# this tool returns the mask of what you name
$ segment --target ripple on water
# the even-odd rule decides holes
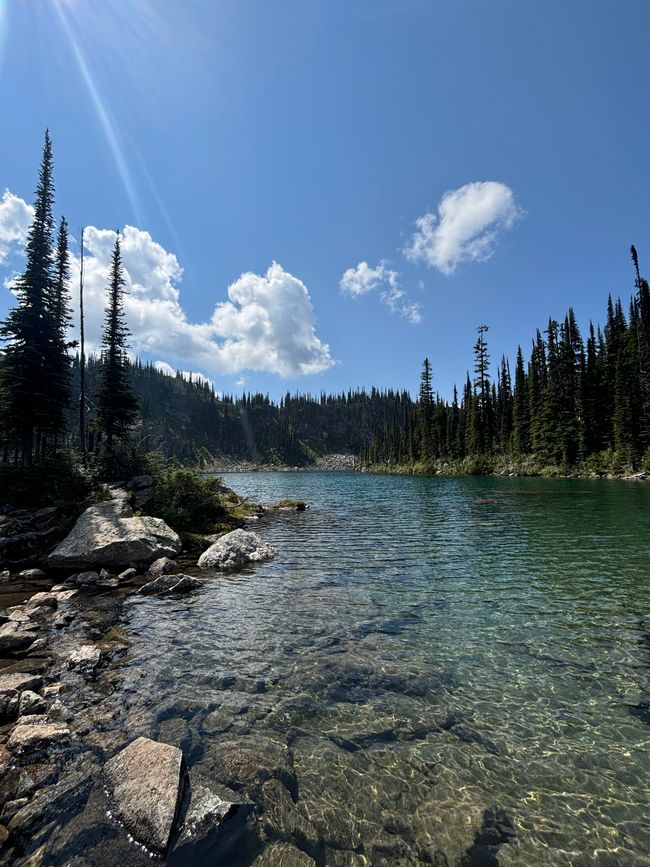
[[[254,500],[304,499],[312,506],[308,512],[269,516],[256,527],[280,552],[275,561],[240,576],[216,577],[199,593],[184,599],[129,598],[117,616],[129,650],[105,672],[81,711],[94,720],[95,764],[122,742],[142,733],[183,746],[194,778],[245,789],[255,808],[206,854],[183,855],[182,863],[252,864],[264,851],[263,863],[510,865],[649,865],[650,842],[647,793],[648,699],[647,565],[650,560],[650,489],[640,485],[530,480],[383,477],[349,474],[256,474],[230,476],[226,482]],[[100,799],[92,798],[52,836],[58,859],[85,853],[92,864],[140,863],[112,822],[100,817]]]

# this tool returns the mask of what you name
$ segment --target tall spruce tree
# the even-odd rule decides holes
[[[434,411],[434,404],[432,384],[432,373],[429,359],[425,357],[421,374],[418,404],[420,453],[423,460],[428,461],[432,460],[434,456],[433,429]]]
[[[21,457],[24,463],[32,463],[35,445],[35,434],[42,429],[52,430],[49,365],[56,339],[56,329],[52,315],[51,302],[54,277],[53,241],[54,223],[52,212],[54,197],[52,146],[48,130],[46,131],[38,182],[35,193],[34,216],[27,235],[25,272],[17,279],[15,286],[18,303],[10,312],[0,327],[0,337],[5,343],[0,371],[0,398],[3,408],[3,424],[7,432],[19,441]]]
[[[131,384],[129,364],[127,352],[127,341],[129,333],[126,323],[123,304],[124,287],[125,283],[123,275],[120,240],[118,232],[115,242],[109,275],[108,297],[102,339],[102,364],[100,384],[97,396],[97,419],[100,430],[105,434],[107,453],[112,454],[116,440],[124,439],[136,419],[138,406]]]
[[[60,221],[56,244],[53,279],[48,302],[49,315],[51,322],[52,337],[49,348],[49,357],[46,372],[48,383],[48,408],[46,430],[53,434],[55,442],[66,425],[66,411],[70,401],[71,371],[71,360],[67,351],[76,345],[76,341],[68,341],[68,332],[72,322],[70,290],[69,285],[70,272],[67,223],[64,217]]]
[[[515,381],[513,401],[512,419],[513,423],[511,446],[513,452],[518,455],[528,454],[531,450],[530,429],[530,408],[527,377],[524,368],[523,354],[520,345],[517,352],[515,372]]]
[[[636,248],[632,244],[631,251],[636,277],[635,281],[638,316],[637,327],[637,339],[641,401],[642,402],[640,423],[642,439],[647,448],[650,444],[650,289],[647,280],[641,276]]]

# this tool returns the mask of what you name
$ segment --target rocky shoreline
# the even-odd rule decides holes
[[[280,472],[340,472],[358,470],[358,457],[352,454],[329,454],[320,456],[312,463],[304,466],[295,466],[280,464],[272,464],[268,463],[262,464],[251,461],[243,461],[224,456],[216,460],[211,464],[199,468],[201,473]]]
[[[113,488],[107,501],[87,507],[69,533],[39,565],[12,575],[7,569],[0,574],[0,597],[21,596],[20,586],[26,589],[21,600],[0,610],[0,861],[33,866],[50,863],[49,839],[57,813],[65,813],[76,801],[93,796],[103,803],[102,810],[124,826],[133,839],[151,853],[163,857],[170,849],[188,851],[219,830],[224,821],[251,808],[249,799],[222,786],[190,781],[181,748],[143,736],[136,738],[105,732],[100,710],[89,694],[101,673],[105,677],[129,649],[112,616],[107,623],[96,617],[104,609],[117,612],[128,595],[175,597],[199,590],[219,573],[240,571],[270,559],[278,552],[259,535],[242,528],[203,537],[200,556],[183,552],[180,537],[161,519],[134,513],[132,493],[123,488]],[[306,504],[285,502],[268,511],[303,510]],[[200,577],[180,571],[193,561]],[[90,863],[74,858],[75,867]],[[267,511],[257,506],[257,517]]]

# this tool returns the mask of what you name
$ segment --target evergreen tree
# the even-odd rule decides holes
[[[523,354],[520,346],[518,347],[515,374],[515,383],[513,401],[512,451],[518,455],[528,454],[531,450],[530,429],[530,408],[527,377],[524,368]]]
[[[641,402],[641,435],[646,447],[650,442],[650,290],[647,279],[641,277],[636,249],[632,244],[631,249],[636,278],[635,283],[637,292],[636,297],[638,313],[637,332],[637,340],[639,363],[639,371]]]
[[[431,365],[428,358],[425,358],[422,368],[418,401],[420,453],[424,461],[430,461],[434,457],[433,426],[434,402],[433,398]]]
[[[65,413],[70,401],[71,365],[68,350],[77,344],[68,340],[68,331],[72,322],[69,282],[70,273],[67,222],[63,217],[59,223],[54,264],[54,275],[48,303],[49,314],[52,324],[52,338],[49,348],[49,357],[46,369],[46,374],[48,381],[48,402],[47,423],[43,426],[56,438],[64,431],[66,424]]]
[[[109,276],[108,297],[102,339],[102,362],[101,379],[97,397],[97,417],[99,429],[106,435],[106,447],[109,454],[113,452],[115,440],[124,438],[135,421],[138,406],[130,381],[130,367],[126,350],[129,333],[126,323],[123,306],[124,282],[122,266],[120,240],[118,233],[114,246]]]
[[[51,424],[48,415],[52,408],[49,386],[48,364],[52,356],[56,333],[50,305],[54,273],[52,247],[54,224],[52,213],[54,197],[52,148],[49,132],[46,131],[38,182],[35,194],[34,216],[27,235],[25,272],[14,284],[19,303],[10,312],[0,328],[0,336],[5,343],[0,371],[0,397],[3,407],[3,425],[6,431],[19,439],[22,462],[30,463],[33,459],[35,434],[42,426],[50,430]]]
[[[477,328],[478,336],[474,347],[475,365],[474,394],[472,423],[473,427],[472,438],[476,453],[482,453],[491,449],[494,435],[494,416],[489,373],[489,355],[485,334],[489,329],[487,325],[482,325]]]

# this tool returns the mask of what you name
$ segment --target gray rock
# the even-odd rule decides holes
[[[117,578],[101,578],[97,581],[96,588],[104,590],[111,590],[119,588],[119,582]]]
[[[210,835],[243,805],[243,799],[224,787],[220,791],[215,791],[201,784],[192,785],[191,799],[177,845],[179,847],[187,843],[196,843],[200,842]]]
[[[31,673],[21,673],[17,672],[0,675],[0,693],[10,690],[20,692],[26,690],[38,691],[43,687],[43,676]]]
[[[11,576],[9,570],[2,570],[4,571],[0,571],[0,582],[5,582],[10,580]]]
[[[135,567],[131,567],[121,572],[118,576],[118,582],[121,584],[126,582],[137,576],[138,571]]]
[[[99,574],[95,571],[84,571],[67,580],[72,583],[74,580],[74,586],[78,588],[83,588],[94,587],[100,579],[99,578]]]
[[[18,577],[27,580],[39,580],[47,578],[46,573],[42,569],[38,568],[34,568],[30,569],[25,569],[20,572]]]
[[[202,587],[205,582],[197,578],[182,574],[176,574],[172,575],[162,575],[154,580],[142,586],[138,592],[144,595],[150,595],[174,593],[184,593],[192,591]]]
[[[102,769],[102,778],[108,791],[111,810],[137,841],[156,854],[164,855],[168,847],[181,802],[185,779],[185,774],[182,751],[176,747],[140,737],[107,762]]]
[[[101,650],[94,645],[83,645],[71,653],[67,662],[68,668],[77,670],[87,679],[92,679],[95,675],[102,658]]]
[[[58,606],[58,601],[55,594],[44,592],[40,592],[35,594],[26,601],[25,608],[26,612],[29,613],[30,609],[33,608],[47,607],[55,611]]]
[[[125,498],[117,498],[89,507],[81,516],[68,536],[48,558],[48,565],[61,568],[68,567],[76,568],[110,566],[124,568],[136,563],[148,564],[163,556],[173,556],[180,553],[182,546],[180,538],[162,519],[146,516],[136,517]]]
[[[47,709],[47,705],[44,699],[35,692],[28,690],[24,690],[20,695],[18,714],[19,717],[24,717],[25,715],[42,714],[46,713]]]
[[[252,867],[315,867],[316,863],[313,859],[304,852],[288,842],[280,842],[274,843],[267,847],[253,862]]]
[[[10,652],[11,653],[24,650],[31,646],[37,638],[37,634],[32,631],[27,631],[21,624],[11,621],[0,626],[0,653]]]
[[[22,722],[13,729],[6,746],[13,752],[20,754],[33,751],[46,749],[53,745],[66,741],[70,736],[70,730],[68,726],[61,723],[51,723],[31,724]]]
[[[175,561],[168,557],[161,557],[149,566],[148,573],[156,577],[171,574],[176,571],[177,565]]]
[[[76,618],[76,614],[73,612],[62,612],[55,617],[52,621],[52,625],[57,629],[61,629],[67,627]]]
[[[0,723],[3,723],[15,720],[18,715],[20,697],[20,693],[15,690],[4,690],[0,695]]]
[[[251,563],[259,562],[271,559],[276,555],[277,551],[257,534],[246,530],[238,529],[224,535],[209,547],[200,557],[198,563],[199,567],[208,569],[233,570],[239,569]]]

